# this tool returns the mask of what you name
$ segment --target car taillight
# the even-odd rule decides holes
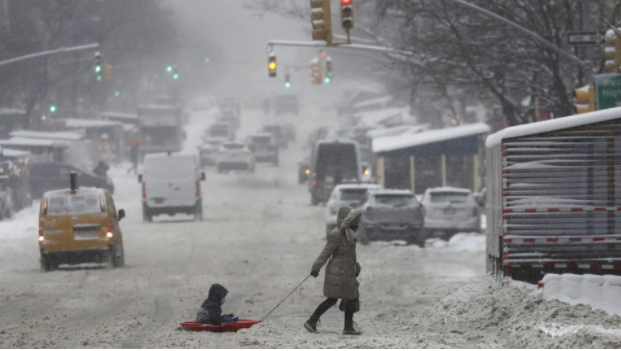
[[[242,150],[241,153],[246,154],[251,154],[251,151],[249,150]]]
[[[316,186],[317,184],[316,180],[315,182],[314,180],[312,183],[312,186]]]
[[[146,183],[143,182],[142,185],[142,195],[143,199],[146,199],[147,198],[146,187]]]
[[[201,195],[200,186],[200,182],[198,181],[196,181],[196,188],[195,193],[196,197],[200,197]]]
[[[40,228],[39,231],[39,241],[43,241],[44,239],[44,233],[42,228]]]

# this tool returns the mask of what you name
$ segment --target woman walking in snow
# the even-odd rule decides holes
[[[320,318],[326,311],[337,303],[338,299],[343,299],[345,318],[343,334],[348,335],[361,335],[359,331],[355,330],[353,324],[353,316],[359,307],[359,294],[357,277],[360,273],[361,268],[356,258],[357,230],[361,215],[361,210],[345,206],[340,208],[338,212],[337,227],[330,232],[326,245],[321,253],[312,266],[311,275],[317,277],[321,268],[328,262],[325,275],[324,286],[324,295],[327,299],[320,304],[304,326],[310,332],[317,333],[316,327]]]

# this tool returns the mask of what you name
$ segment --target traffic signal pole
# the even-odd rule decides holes
[[[6,65],[17,62],[38,57],[51,55],[63,53],[68,52],[78,51],[96,48],[100,45],[96,43],[94,44],[85,45],[79,46],[66,48],[62,48],[35,53],[22,56],[2,61],[0,61],[0,66]]]
[[[580,65],[587,73],[586,75],[592,77],[593,71],[592,62],[588,60],[582,60],[576,56],[569,52],[564,50],[543,38],[536,33],[525,28],[518,24],[492,12],[462,0],[450,0],[456,3],[476,11],[493,18],[510,26],[524,33],[548,48],[553,50],[573,61]]]

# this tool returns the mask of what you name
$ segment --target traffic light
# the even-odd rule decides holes
[[[56,106],[52,104],[51,106],[50,104],[49,110],[51,114],[56,113],[57,109],[57,107]]]
[[[103,80],[106,81],[111,81],[112,79],[112,66],[110,65],[104,65]]]
[[[323,80],[323,77],[321,64],[320,59],[316,58],[310,61],[311,70],[312,84],[317,85],[321,85]]]
[[[172,72],[171,72],[173,76],[173,80],[175,80],[179,79],[178,66],[176,65],[175,64],[172,68]]]
[[[591,112],[596,110],[595,89],[592,83],[589,84],[580,88],[574,89],[575,105],[576,113],[579,114],[584,113]]]
[[[312,40],[324,40],[328,44],[332,43],[331,11],[330,6],[330,0],[310,0],[311,6]]]
[[[172,72],[173,68],[172,66],[167,66],[167,72],[170,73]]]
[[[354,28],[353,7],[353,0],[340,0],[341,6],[341,20],[342,28],[346,30],[347,31]]]
[[[285,78],[285,88],[290,88],[291,86],[290,80],[290,76],[289,73],[286,73]]]
[[[605,72],[614,73],[618,72],[621,65],[621,37],[614,32],[616,31],[609,29],[605,34],[604,45],[604,54],[606,61],[605,60],[604,70]]]
[[[95,52],[94,57],[94,70],[96,74],[96,78],[98,82],[99,81],[103,80],[103,72],[102,61],[100,52]]]
[[[276,56],[275,52],[271,52],[269,55],[268,60],[268,76],[271,77],[276,77],[277,75],[277,67]]]
[[[333,75],[332,68],[332,61],[331,57],[327,57],[325,62],[326,64],[326,74],[324,80],[325,83],[330,83],[332,79]]]

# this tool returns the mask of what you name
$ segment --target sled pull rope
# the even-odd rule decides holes
[[[277,309],[284,301],[300,287],[311,275],[308,275],[305,279],[292,290],[287,296],[262,318],[260,319],[263,321],[265,321],[267,317],[269,317],[273,311]]]

